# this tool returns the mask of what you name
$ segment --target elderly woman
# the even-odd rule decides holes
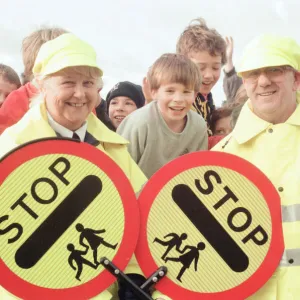
[[[4,131],[0,138],[0,158],[12,149],[29,141],[41,138],[58,136],[77,139],[93,145],[98,149],[106,153],[120,166],[131,182],[135,192],[139,191],[147,179],[134,162],[127,151],[127,141],[117,134],[109,130],[92,112],[98,100],[98,84],[103,72],[96,64],[96,53],[92,47],[72,34],[66,33],[44,44],[41,48],[36,59],[33,71],[35,78],[39,85],[43,101],[31,108],[19,122]],[[133,273],[141,273],[136,263],[133,259],[129,265],[128,270]],[[96,299],[111,299],[111,293],[106,291],[96,297]],[[4,299],[10,298],[4,290]]]
[[[98,92],[98,83],[101,79],[102,71],[96,64],[96,54],[93,48],[73,35],[66,33],[46,43],[41,47],[33,68],[33,72],[41,92],[40,96],[43,100],[41,104],[34,106],[18,123],[4,131],[0,138],[0,157],[15,147],[34,139],[59,136],[77,139],[95,145],[98,149],[108,153],[124,171],[130,180],[135,190],[139,190],[146,180],[139,169],[132,161],[126,149],[127,141],[118,135],[107,129],[91,112],[99,99]]]

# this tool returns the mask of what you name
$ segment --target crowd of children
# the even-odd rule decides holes
[[[188,61],[181,63],[181,70],[176,70],[179,61],[183,59],[180,55],[185,56],[195,63],[200,71],[198,90],[193,90],[195,97],[191,104],[191,110],[195,112],[205,120],[207,125],[208,143],[206,141],[207,137],[203,137],[203,126],[194,124],[195,128],[191,128],[190,115],[185,108],[182,117],[185,125],[175,126],[175,131],[169,123],[159,106],[158,112],[163,122],[155,125],[163,127],[156,129],[158,133],[165,125],[172,137],[173,144],[179,143],[181,150],[176,154],[163,154],[164,158],[158,157],[156,167],[148,175],[154,172],[166,163],[179,155],[193,151],[210,148],[218,142],[221,138],[232,130],[229,113],[234,107],[234,103],[239,102],[233,98],[238,95],[237,90],[241,85],[241,79],[237,76],[232,62],[233,42],[232,38],[224,38],[214,29],[208,27],[204,19],[196,19],[191,22],[180,35],[176,46],[177,54],[173,59],[174,69],[171,71],[175,74],[168,83],[182,83],[186,88],[190,88],[193,84],[188,74],[179,74],[185,67]],[[7,128],[18,122],[29,109],[35,104],[38,93],[37,85],[33,79],[32,69],[37,55],[41,46],[48,41],[56,38],[67,31],[61,28],[45,28],[36,31],[24,38],[22,45],[22,51],[24,71],[21,75],[23,85],[21,86],[19,78],[9,66],[1,65],[0,70],[0,106],[0,134]],[[142,87],[129,81],[116,84],[106,96],[106,101],[100,97],[94,112],[98,117],[109,129],[116,131],[127,115],[153,101],[157,101],[157,92],[151,84],[150,71],[143,81]],[[118,131],[122,135],[130,141],[130,152],[138,163],[145,160],[150,161],[148,157],[136,157],[134,153],[139,152],[141,156],[143,151],[137,143],[147,143],[147,150],[151,141],[138,138],[132,133],[137,131],[136,127],[138,123],[129,117]],[[224,89],[227,99],[224,104],[229,108],[216,108],[211,91],[219,79],[223,66],[225,74],[224,83]],[[191,131],[199,132],[199,140],[195,142],[198,147],[192,146],[187,147],[179,140],[190,135]],[[159,82],[164,83],[164,78],[169,76],[168,71],[161,70]],[[128,129],[127,123],[133,124],[132,129]],[[133,115],[138,117],[145,110]],[[220,123],[225,129],[218,129]],[[99,86],[99,93],[103,87]],[[189,143],[188,138],[184,143]],[[139,127],[139,133],[143,132]],[[243,101],[247,98],[245,94]],[[175,113],[179,115],[180,111]]]
[[[103,148],[100,142],[96,147],[102,151],[112,151],[112,157],[124,170],[137,192],[146,181],[145,174],[148,179],[163,166],[172,160],[182,155],[198,151],[209,150],[224,138],[228,142],[228,138],[237,123],[241,110],[245,111],[244,105],[248,98],[242,79],[238,76],[232,60],[233,50],[233,38],[222,38],[217,30],[208,27],[204,19],[195,19],[179,35],[175,53],[164,53],[150,66],[141,86],[128,81],[120,82],[113,86],[104,100],[101,96],[103,71],[96,64],[91,65],[81,58],[84,63],[74,62],[57,67],[51,60],[55,55],[69,55],[78,46],[88,53],[94,55],[92,49],[62,28],[45,28],[34,32],[23,40],[22,50],[24,69],[22,76],[22,85],[16,72],[8,66],[0,64],[0,143],[0,153],[3,155],[12,148],[3,144],[22,134],[22,141],[29,141],[40,136],[38,130],[26,131],[26,139],[23,133],[22,123],[34,130],[34,124],[30,124],[30,116],[37,116],[42,127],[48,126],[53,134],[69,137],[76,136],[85,143],[92,139],[96,143],[107,137],[105,141],[109,146]],[[77,103],[65,99],[67,94],[65,85],[58,85],[58,79],[68,75],[73,81],[66,83],[79,99],[82,91],[75,86],[82,83],[84,90],[92,100],[86,102],[76,109]],[[223,67],[224,79],[223,86],[226,97],[221,107],[216,107],[212,92],[213,88],[220,78]],[[136,299],[121,283],[119,293],[120,299]],[[272,76],[283,74],[284,69],[262,71]],[[143,276],[131,273],[133,280],[142,284]],[[95,85],[91,88],[88,82],[82,79],[90,76],[93,72],[92,81]],[[255,75],[247,73],[243,78],[247,79]],[[62,104],[52,103],[52,99],[60,100]],[[156,299],[169,299],[162,295],[158,295]],[[125,166],[124,156],[131,167]],[[130,173],[129,169],[135,170],[135,175]],[[49,71],[50,66],[57,69]],[[61,105],[68,105],[63,110]],[[43,123],[47,119],[47,126]]]

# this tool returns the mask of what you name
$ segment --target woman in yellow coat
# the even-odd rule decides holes
[[[300,86],[300,48],[293,39],[288,38],[265,35],[253,40],[246,49],[238,71],[243,80],[249,99],[244,105],[233,132],[211,150],[232,153],[249,161],[261,170],[270,179],[277,190],[281,198],[283,228],[285,247],[284,255],[276,271],[268,282],[258,291],[248,299],[275,300],[300,300],[300,104],[300,98],[296,91]]]
[[[0,138],[0,158],[14,148],[35,139],[59,136],[78,139],[93,145],[110,156],[126,174],[133,187],[135,194],[139,192],[147,179],[132,159],[127,151],[127,141],[117,134],[109,130],[92,112],[99,98],[98,89],[102,75],[102,71],[96,64],[96,53],[92,47],[72,34],[66,33],[46,43],[42,46],[36,59],[33,71],[41,92],[40,96],[42,101],[29,110],[23,118],[16,124],[4,131]],[[93,299],[99,300],[109,300],[117,293],[114,288],[109,291],[105,291]],[[127,268],[125,273],[141,273],[134,256]],[[0,286],[0,299],[16,299]]]

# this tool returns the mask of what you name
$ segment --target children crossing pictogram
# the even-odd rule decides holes
[[[88,266],[94,268],[92,269],[97,269],[98,264],[95,264],[95,265],[82,256],[85,255],[86,255],[88,251],[88,249],[87,247],[84,251],[78,250],[76,250],[74,245],[72,244],[68,244],[67,247],[68,251],[70,251],[71,252],[69,258],[68,257],[68,262],[71,268],[76,271],[77,269],[77,272],[75,278],[80,281],[81,281],[80,276],[82,272],[84,264]],[[75,261],[76,265],[75,267],[74,263]]]
[[[97,235],[107,232],[106,231],[105,229],[100,230],[96,230],[89,228],[84,228],[83,224],[78,223],[76,226],[76,230],[80,233],[79,240],[79,244],[84,247],[88,248],[90,247],[93,252],[94,261],[95,265],[99,263],[98,254],[98,249],[102,243],[103,247],[104,246],[112,249],[115,250],[118,244],[112,245],[105,241],[103,237]],[[85,242],[86,240],[87,244]]]
[[[165,234],[164,239],[171,237],[171,239],[164,241],[156,237],[154,240],[154,242],[161,244],[163,246],[167,247],[167,248],[161,258],[162,260],[166,261],[166,258],[169,252],[175,247],[178,252],[180,252],[180,247],[183,241],[187,239],[187,235],[188,234],[184,233],[179,236],[178,234],[174,233],[170,233],[166,235]]]
[[[182,255],[176,258],[177,257],[166,257],[165,262],[171,261],[175,262],[179,262],[183,265],[176,279],[182,282],[181,278],[185,271],[189,268],[190,268],[190,266],[194,261],[194,268],[195,272],[197,272],[197,268],[199,257],[199,253],[200,251],[205,249],[205,245],[203,242],[199,242],[196,247],[188,245],[184,247],[183,251],[179,251]]]
[[[127,177],[111,158],[87,143],[78,143],[72,140],[60,139],[45,139],[20,146],[0,161],[0,213],[0,285],[20,299],[90,299],[98,295],[112,284],[115,279],[100,263],[101,257],[106,257],[117,265],[120,270],[124,270],[133,254],[138,236],[139,223],[137,201],[131,185]]]
[[[191,245],[185,245],[181,250],[181,246],[184,240],[186,240],[188,236],[186,233],[178,234],[173,232],[164,236],[164,239],[171,237],[171,239],[164,241],[156,237],[154,240],[154,242],[158,243],[164,247],[168,247],[167,248],[161,258],[166,263],[169,261],[175,262],[179,262],[183,265],[176,279],[182,282],[181,278],[186,270],[191,267],[190,266],[194,261],[194,269],[197,273],[197,268],[199,257],[199,251],[204,250],[206,245],[202,242],[199,242],[196,247]],[[177,257],[172,257],[168,256],[168,255],[172,249],[175,249],[179,256]],[[168,266],[168,264],[165,265]]]
[[[89,228],[85,228],[81,223],[77,223],[75,227],[78,232],[80,233],[79,238],[79,244],[86,250],[76,250],[74,245],[70,243],[67,246],[67,248],[71,253],[68,259],[68,263],[73,270],[77,270],[77,274],[76,274],[75,278],[80,281],[80,276],[82,272],[83,268],[83,263],[92,268],[95,269],[100,265],[100,260],[98,257],[98,249],[102,243],[104,246],[115,250],[118,244],[112,245],[106,242],[103,237],[97,235],[107,232],[106,229],[96,230]],[[88,260],[85,257],[88,253],[90,249],[93,253],[93,258],[94,262],[93,263]],[[77,264],[77,268],[74,266],[73,261]],[[87,243],[86,245],[85,240]]]
[[[284,248],[282,232],[280,198],[275,188],[266,176],[252,164],[238,157],[229,154],[213,152],[191,153],[174,160],[159,170],[145,186],[139,198],[141,217],[141,229],[136,254],[137,259],[146,277],[159,266],[166,266],[169,274],[156,286],[160,291],[174,299],[204,300],[245,299],[258,290],[271,276],[280,262]]]

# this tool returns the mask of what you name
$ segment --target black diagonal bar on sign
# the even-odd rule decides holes
[[[81,181],[47,218],[31,235],[20,247],[15,254],[15,259],[16,263],[20,268],[27,269],[32,268],[46,253],[70,226],[87,208],[96,198],[100,193],[102,189],[102,181],[97,176],[89,175],[82,179]]]
[[[211,245],[231,269],[236,272],[243,272],[249,267],[249,258],[222,226],[218,221],[197,196],[190,188],[190,187],[184,184],[179,184],[172,189],[172,197],[174,201],[188,218]]]

